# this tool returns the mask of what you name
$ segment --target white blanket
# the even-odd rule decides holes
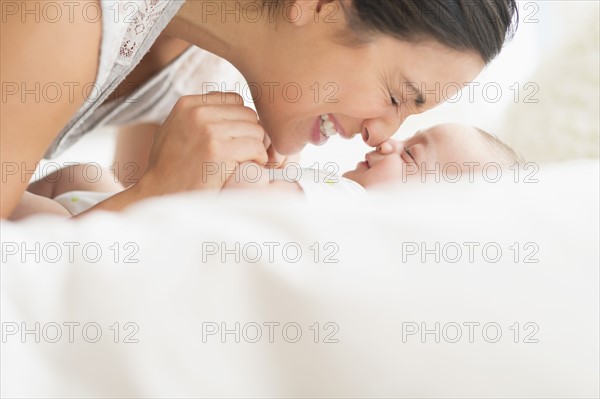
[[[35,397],[313,396],[486,397],[598,397],[599,171],[597,159],[543,167],[536,183],[435,184],[370,195],[370,199],[331,203],[306,203],[303,199],[251,193],[221,197],[195,193],[159,198],[130,207],[124,214],[96,213],[75,222],[40,216],[21,223],[2,222],[2,397]]]

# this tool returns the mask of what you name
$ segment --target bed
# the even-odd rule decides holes
[[[505,89],[502,101],[470,103],[467,98],[406,121],[398,135],[405,136],[419,128],[447,120],[474,123],[514,145],[527,158],[529,168],[507,170],[498,182],[462,179],[457,183],[407,184],[370,194],[368,198],[307,200],[294,196],[251,191],[217,196],[203,191],[148,199],[119,213],[98,212],[74,221],[41,215],[18,223],[1,221],[1,397],[557,397],[599,397],[599,383],[599,194],[598,3],[589,2],[529,2],[521,5],[522,17],[537,18],[538,24],[522,24],[518,38],[480,78],[481,86],[493,81]],[[305,167],[335,161],[341,171],[353,166],[366,149],[359,143],[338,141],[330,150],[313,149],[304,154]],[[111,135],[92,136],[75,151],[84,158],[66,158],[61,161],[110,161]],[[514,81],[524,90],[529,82],[539,85],[535,103],[512,102]],[[541,39],[552,41],[552,47],[535,57]],[[555,35],[560,30],[574,35],[559,45]]]
[[[131,207],[123,214],[99,213],[74,221],[39,216],[20,223],[2,222],[2,395],[7,397],[44,396],[83,397],[91,393],[103,397],[220,396],[299,397],[318,396],[591,397],[598,395],[598,241],[598,186],[599,170],[597,161],[574,161],[540,168],[536,183],[515,183],[512,178],[495,183],[421,184],[371,195],[371,199],[313,203],[295,197],[271,196],[253,192],[218,197],[200,192],[153,199]]]

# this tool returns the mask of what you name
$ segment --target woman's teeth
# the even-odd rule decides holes
[[[338,134],[337,130],[335,129],[335,125],[330,119],[329,121],[329,117],[326,113],[325,115],[321,115],[321,118],[320,131],[322,135],[328,138],[337,134]]]

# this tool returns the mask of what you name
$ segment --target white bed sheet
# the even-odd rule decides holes
[[[538,184],[491,183],[406,186],[396,192],[374,194],[370,199],[330,203],[309,203],[297,198],[249,193],[218,198],[200,192],[154,199],[132,207],[122,214],[98,213],[74,222],[41,216],[19,223],[2,222],[2,397],[107,397],[272,396],[525,397],[598,397],[599,171],[597,159],[541,167]],[[423,242],[429,246],[469,242],[496,243],[504,251],[498,262],[490,263],[476,250],[473,264],[466,256],[452,264],[450,251],[437,264],[432,255],[424,261],[402,249]],[[238,263],[230,253],[223,263],[218,255],[207,255],[212,242],[248,248]],[[408,334],[412,325],[433,329],[439,321],[440,343],[435,343],[435,335]],[[523,263],[526,243],[538,245],[537,263]],[[35,343],[35,334],[10,333],[15,326],[33,329],[39,321],[40,343]],[[39,261],[14,249],[23,243],[30,249],[40,245]],[[251,263],[253,243],[264,251],[261,260]],[[234,329],[240,323],[238,344],[233,333],[221,335],[222,327]],[[337,263],[325,263],[325,255],[336,249]],[[269,261],[267,241],[275,243],[274,262]],[[519,263],[514,262],[513,242],[520,243]],[[65,322],[76,322],[72,342]],[[103,333],[96,344],[85,341],[94,339],[97,325]],[[279,323],[269,343],[269,322]],[[137,327],[134,344],[122,342]],[[291,263],[296,247],[303,249],[298,262]],[[478,323],[469,342],[468,322]],[[56,344],[56,324],[61,326],[62,337]],[[310,249],[316,241],[320,250],[315,264],[315,251]],[[68,258],[68,244],[74,247],[73,262]],[[280,250],[287,243],[289,251],[287,261]],[[292,344],[298,325],[303,334]],[[462,337],[456,341],[456,325],[461,327]],[[503,335],[493,342],[498,325]],[[221,330],[215,335],[208,334],[215,325]],[[87,262],[81,249],[88,243]],[[56,246],[64,248],[61,257],[57,258]],[[262,337],[256,340],[257,325],[261,327]],[[103,253],[97,258],[94,249],[100,247]]]

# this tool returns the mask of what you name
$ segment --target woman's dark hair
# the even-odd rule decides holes
[[[515,0],[353,0],[351,9],[345,9],[348,25],[359,38],[375,33],[383,33],[402,40],[415,41],[434,39],[440,43],[456,50],[469,50],[477,52],[486,64],[499,54],[506,40],[512,39],[518,23],[518,10]],[[272,11],[285,0],[263,0]]]

